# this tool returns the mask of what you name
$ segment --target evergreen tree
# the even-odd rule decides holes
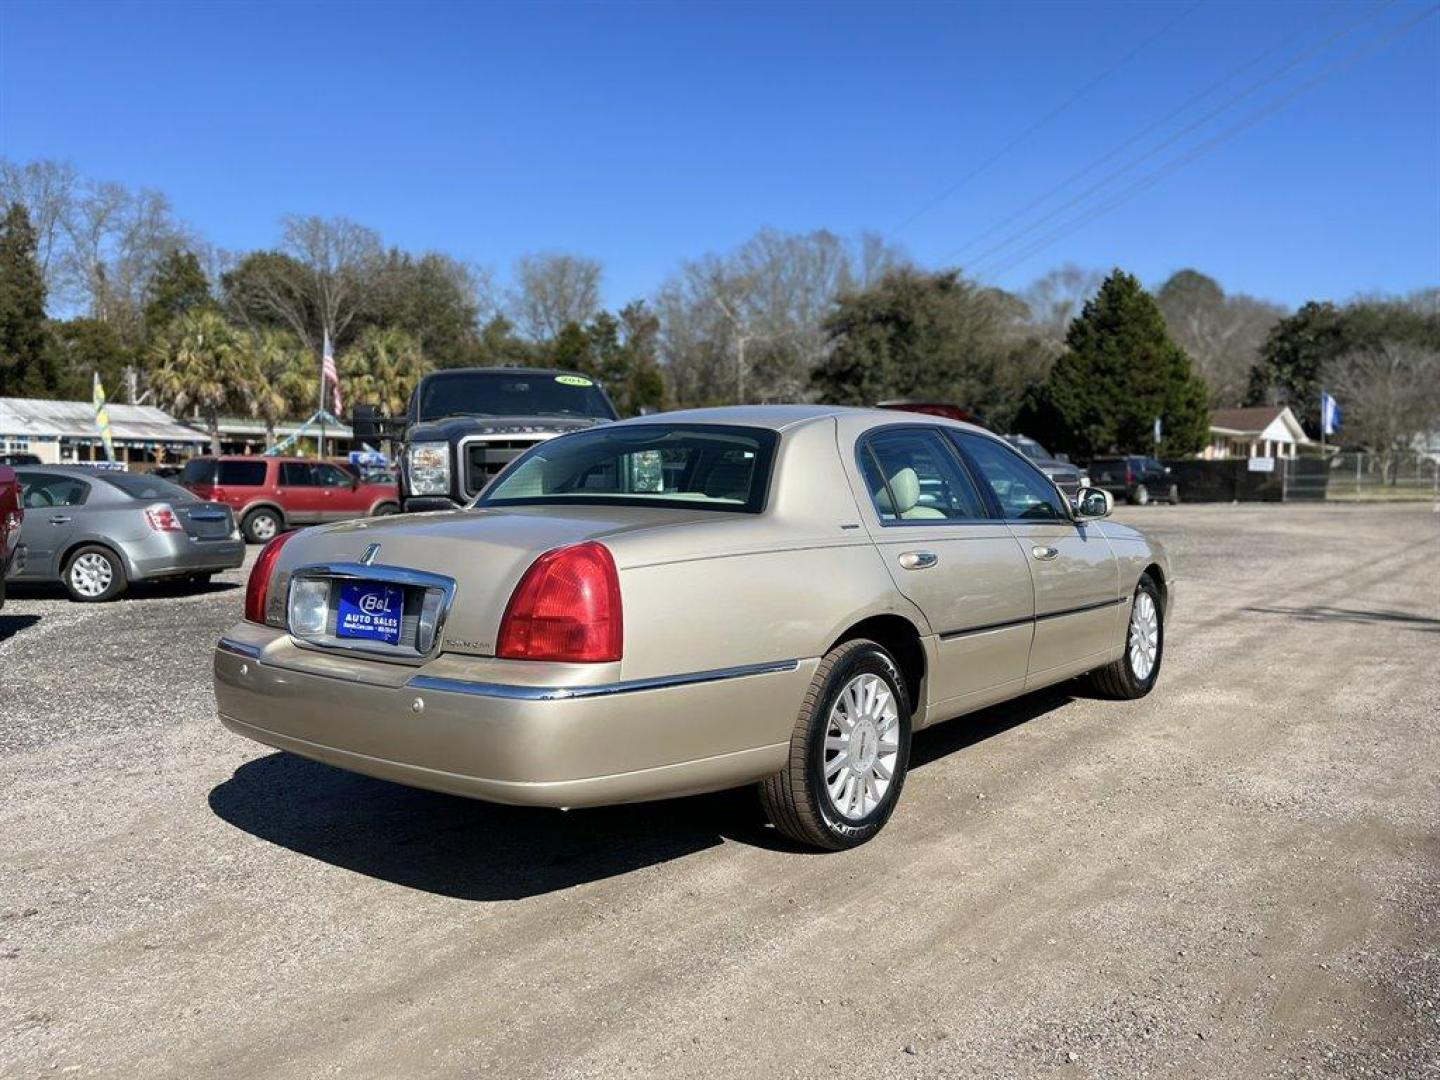
[[[197,256],[192,252],[175,248],[164,257],[156,268],[147,288],[144,321],[147,336],[152,338],[175,318],[184,313],[213,303],[209,282]]]
[[[0,224],[0,396],[50,397],[56,391],[56,382],[52,355],[47,347],[45,316],[45,283],[37,258],[37,237],[25,207],[19,203],[12,203]]]
[[[1043,388],[1032,399],[1021,421],[1025,429],[1044,433],[1054,445],[1082,459],[1107,451],[1144,452],[1178,455],[1197,452],[1207,439],[1208,389],[1194,372],[1188,355],[1170,339],[1158,305],[1133,276],[1116,269],[1071,325],[1066,336],[1067,351],[1057,360]],[[1152,437],[1155,419],[1163,421],[1163,440],[1157,449]]]

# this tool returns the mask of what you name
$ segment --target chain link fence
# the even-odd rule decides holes
[[[1283,498],[1287,501],[1435,500],[1440,497],[1440,464],[1433,458],[1411,452],[1375,453],[1344,452],[1321,459],[1304,458],[1288,462],[1283,474]]]

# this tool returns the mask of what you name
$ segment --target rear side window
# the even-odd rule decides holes
[[[878,515],[882,521],[932,522],[977,520],[987,518],[984,502],[977,488],[938,432],[930,429],[898,429],[877,433],[867,438],[861,446],[861,467]]]
[[[1069,521],[1069,515],[1054,484],[1027,459],[997,440],[964,432],[955,432],[951,434],[995,496],[1006,519],[1030,521]]]
[[[267,463],[263,461],[242,461],[219,461],[217,483],[223,486],[264,486],[266,479]]]
[[[67,476],[26,473],[17,474],[21,489],[23,506],[27,509],[43,509],[51,507],[84,505],[88,497],[90,485],[84,481]]]

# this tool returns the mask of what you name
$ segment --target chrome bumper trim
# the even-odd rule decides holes
[[[409,689],[465,694],[476,696],[539,701],[577,699],[665,688],[797,670],[800,660],[788,660],[695,672],[672,676],[631,680],[598,685],[566,687],[532,686],[492,683],[419,675],[412,678],[405,684]]]
[[[223,637],[217,642],[217,648],[221,651],[227,652],[250,659],[259,660],[262,655],[262,649],[257,646]]]

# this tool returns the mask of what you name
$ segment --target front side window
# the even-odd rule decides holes
[[[16,475],[21,488],[23,506],[27,509],[43,509],[52,507],[79,506],[85,503],[89,493],[89,484],[84,481],[67,476],[38,474],[21,472]]]
[[[501,474],[475,506],[579,504],[657,506],[756,513],[763,510],[777,438],[772,430],[714,425],[648,424],[600,428],[539,443]]]
[[[334,488],[349,488],[354,477],[353,475],[334,465],[326,463],[317,463],[312,466],[313,472],[313,483],[319,486]]]
[[[281,485],[289,487],[316,486],[314,467],[309,462],[285,462],[281,464],[280,481]]]
[[[878,432],[866,439],[860,447],[860,464],[877,513],[882,521],[973,521],[987,517],[981,494],[936,430],[916,428]]]
[[[1006,520],[1041,521],[1070,521],[1070,516],[1058,491],[1050,480],[1026,459],[1003,443],[991,438],[966,432],[952,432],[951,436],[966,455],[993,493]]]

